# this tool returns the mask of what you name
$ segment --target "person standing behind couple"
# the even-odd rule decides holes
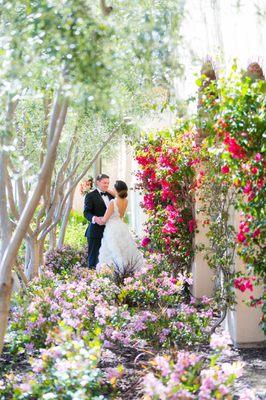
[[[85,198],[84,209],[84,216],[90,223],[86,230],[85,235],[88,241],[88,264],[89,268],[95,268],[98,262],[99,250],[101,246],[101,242],[103,237],[105,226],[101,224],[101,217],[103,217],[105,213],[109,203],[115,197],[110,193],[108,192],[109,182],[109,176],[105,174],[99,174],[96,179],[96,189],[86,194]]]

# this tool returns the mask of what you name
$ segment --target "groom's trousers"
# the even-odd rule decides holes
[[[91,268],[95,268],[98,262],[99,250],[101,246],[101,242],[102,238],[87,238],[88,242],[88,267]]]

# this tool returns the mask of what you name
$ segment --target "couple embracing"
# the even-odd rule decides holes
[[[123,276],[132,274],[144,266],[143,256],[138,249],[135,243],[127,225],[123,220],[128,204],[127,198],[128,190],[126,183],[117,179],[113,190],[109,190],[109,176],[101,173],[96,180],[96,189],[86,194],[84,208],[84,216],[90,223],[86,231],[85,235],[88,241],[88,264],[89,268],[96,268],[99,270],[103,267],[108,266],[113,267],[116,274]]]

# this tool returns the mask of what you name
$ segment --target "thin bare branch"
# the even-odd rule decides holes
[[[19,212],[21,215],[23,211],[27,200],[27,197],[24,188],[23,181],[21,176],[19,176],[17,180],[17,184],[18,200],[18,204]]]
[[[6,180],[8,199],[9,205],[13,218],[15,218],[15,220],[18,220],[19,218],[19,214],[15,203],[14,196],[13,187],[10,176],[8,171],[7,164],[6,167],[6,173],[5,171],[6,176]],[[7,155],[7,159],[9,158]],[[7,163],[8,165],[8,160]]]
[[[0,215],[1,237],[1,250],[0,254],[2,257],[9,243],[11,235],[11,226],[9,220],[7,203],[6,184],[6,158],[7,154],[4,150],[0,150],[0,179],[1,183],[0,188]]]
[[[67,155],[65,159],[65,160],[61,166],[59,171],[57,177],[55,184],[55,189],[56,191],[59,186],[59,182],[61,182],[64,174],[71,160],[71,154],[73,150],[74,146],[76,142],[76,138],[77,126],[76,126],[74,134],[71,140],[70,144],[68,148]]]
[[[51,99],[47,97],[44,97],[43,101],[44,109],[44,122],[43,127],[42,142],[42,146],[40,156],[40,167],[42,166],[44,159],[44,151],[47,146],[48,127],[49,123],[49,116],[51,103]]]
[[[15,267],[14,267],[16,271],[21,278],[24,285],[27,286],[28,282],[28,280],[23,270],[19,264],[20,263],[16,262]]]
[[[48,129],[48,135],[47,152],[49,152],[49,148],[51,147],[53,140],[53,139],[56,135],[56,130],[58,129],[58,125],[60,120],[60,115],[62,115],[61,93],[61,89],[59,89],[57,93],[56,97],[54,101],[53,108]],[[50,196],[51,192],[51,183],[53,170],[50,168],[47,178],[46,183],[46,187],[44,193],[44,200],[45,204],[49,204],[51,200]],[[54,164],[54,159],[53,161],[53,166]]]
[[[63,196],[63,187],[62,183],[63,177],[68,166],[71,160],[71,154],[73,150],[76,139],[77,126],[76,126],[73,137],[72,138],[68,148],[67,155],[65,160],[61,166],[59,171],[57,175],[56,182],[55,181],[53,192],[51,204],[49,206],[48,212],[44,221],[41,225],[37,225],[34,233],[38,235],[39,235],[41,231],[45,230],[50,224],[51,223],[56,206],[59,195],[60,197],[60,193],[61,191]]]
[[[86,157],[86,155],[85,155],[77,162],[76,162],[72,169],[72,170],[65,179],[62,183],[62,187],[66,187],[65,186],[73,176],[74,176],[77,171],[79,167],[82,163]]]
[[[69,196],[75,189],[80,181],[86,174],[103,150],[108,143],[110,142],[117,132],[121,126],[123,122],[121,122],[118,126],[114,128],[108,136],[106,140],[104,141],[88,164],[73,182],[72,184],[65,195],[58,209],[58,214],[53,223],[46,230],[41,233],[40,239],[44,238],[58,223],[60,221],[65,204],[65,203]]]

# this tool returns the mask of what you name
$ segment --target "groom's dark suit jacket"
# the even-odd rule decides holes
[[[84,216],[88,221],[92,222],[93,215],[100,217],[104,216],[106,210],[106,206],[102,197],[97,189],[91,192],[86,194],[85,198],[84,211]],[[88,238],[102,238],[105,226],[101,226],[96,223],[90,223],[86,230],[85,235]],[[110,193],[106,193],[110,200],[114,198]]]

